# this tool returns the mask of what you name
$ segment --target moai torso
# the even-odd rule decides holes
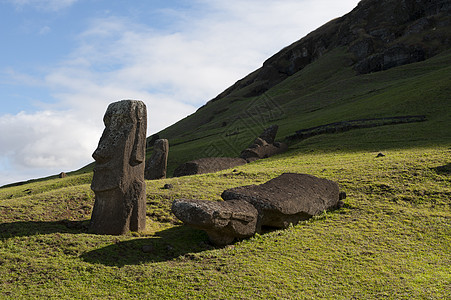
[[[145,173],[145,178],[151,180],[158,179],[162,179],[166,178],[167,168],[167,164],[169,149],[169,144],[167,139],[159,139],[155,141],[154,150],[150,159],[146,162]]]
[[[147,113],[145,104],[141,101],[129,100],[123,100],[109,105],[104,117],[105,129],[93,156],[96,162],[91,188],[95,193],[95,202],[91,219],[90,230],[95,233],[102,234],[123,234],[129,231],[141,231],[145,229],[146,216],[145,212],[146,204],[144,173],[144,167],[147,123]]]

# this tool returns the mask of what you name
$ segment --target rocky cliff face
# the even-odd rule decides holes
[[[332,49],[339,47],[346,47],[353,57],[352,64],[357,73],[361,74],[389,69],[393,67],[424,60],[450,48],[451,42],[451,0],[362,0],[354,10],[342,17],[331,21],[300,40],[285,48],[264,62],[262,67],[236,83],[211,101],[215,101],[225,97],[237,90],[245,88],[247,97],[260,95],[273,86],[302,69]]]

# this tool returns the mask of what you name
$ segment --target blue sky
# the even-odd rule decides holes
[[[262,65],[263,61],[284,47],[299,39],[326,22],[347,13],[357,5],[358,0],[282,0],[278,1],[260,0],[231,0],[227,1],[189,0],[172,1],[146,0],[0,0],[0,37],[1,41],[0,70],[0,185],[77,169],[92,161],[91,155],[103,130],[102,117],[109,103],[124,99],[139,99],[147,104],[149,121],[148,134],[161,130],[190,114],[238,80]]]

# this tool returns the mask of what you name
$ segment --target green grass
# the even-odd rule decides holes
[[[100,236],[87,233],[86,228],[94,198],[88,184],[69,186],[62,181],[58,188],[22,197],[16,187],[3,189],[0,204],[0,297],[5,299],[22,298],[86,299],[127,298],[169,299],[174,298],[225,299],[276,299],[327,298],[331,299],[368,298],[416,299],[449,297],[451,282],[451,200],[450,148],[444,147],[386,150],[383,158],[376,158],[377,152],[313,151],[297,147],[286,154],[217,173],[147,182],[147,231],[140,234],[134,233],[124,236]],[[342,209],[327,213],[288,229],[260,235],[224,248],[214,248],[208,244],[206,234],[179,224],[169,212],[171,200],[182,197],[210,200],[219,199],[222,191],[229,187],[264,182],[284,172],[307,173],[337,181],[348,196]],[[149,254],[142,251],[143,245],[150,245],[153,249]],[[171,190],[161,189],[165,183],[174,184]],[[18,195],[9,199],[6,194]]]
[[[293,134],[298,130],[341,121],[369,118],[377,118],[410,115],[426,115],[428,121],[423,124],[396,125],[364,132],[369,140],[358,142],[363,131],[358,131],[347,141],[337,142],[341,147],[354,151],[368,150],[377,151],[378,144],[369,145],[379,139],[385,148],[391,147],[395,149],[414,147],[420,145],[426,146],[445,145],[451,141],[451,98],[451,52],[447,51],[426,61],[391,69],[387,71],[357,76],[349,65],[350,58],[343,48],[334,50],[274,87],[262,96],[249,98],[242,97],[238,91],[218,101],[211,102],[190,116],[159,133],[160,137],[170,139],[169,167],[169,176],[177,166],[187,161],[208,156],[238,156],[240,151],[247,147],[262,130],[272,124],[279,124],[278,141]],[[378,133],[389,134],[389,138],[379,138]],[[376,138],[370,138],[371,132],[376,133]],[[336,137],[328,135],[331,140]],[[325,142],[330,146],[334,143]]]

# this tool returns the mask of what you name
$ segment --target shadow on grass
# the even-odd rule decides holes
[[[441,174],[449,174],[447,175],[451,174],[451,163],[448,163],[448,164],[441,166],[437,166],[439,167],[432,168],[436,173]]]
[[[15,237],[28,236],[38,235],[43,234],[66,233],[86,233],[89,224],[89,220],[81,221],[73,221],[64,220],[60,221],[54,221],[50,222],[40,221],[21,221],[9,223],[0,223],[0,239],[7,239]]]
[[[127,265],[135,265],[150,262],[160,262],[170,260],[191,253],[196,253],[215,248],[209,244],[207,235],[202,231],[185,226],[179,226],[163,230],[151,236],[143,237],[122,236],[117,238],[115,242],[105,247],[89,251],[82,254],[80,258],[86,262],[96,264],[121,267]],[[76,235],[83,234],[88,234],[88,230],[89,220],[79,221],[73,221],[63,220],[50,222],[32,221],[5,223],[0,223],[0,240],[10,239],[16,237],[64,233]]]
[[[207,243],[207,237],[204,232],[184,226],[180,226],[161,231],[150,237],[121,241],[111,245],[84,253],[81,257],[84,261],[95,264],[101,264],[109,266],[114,266],[121,267],[127,265],[135,265],[150,262],[158,262],[167,261],[187,254],[200,252],[215,248]]]

